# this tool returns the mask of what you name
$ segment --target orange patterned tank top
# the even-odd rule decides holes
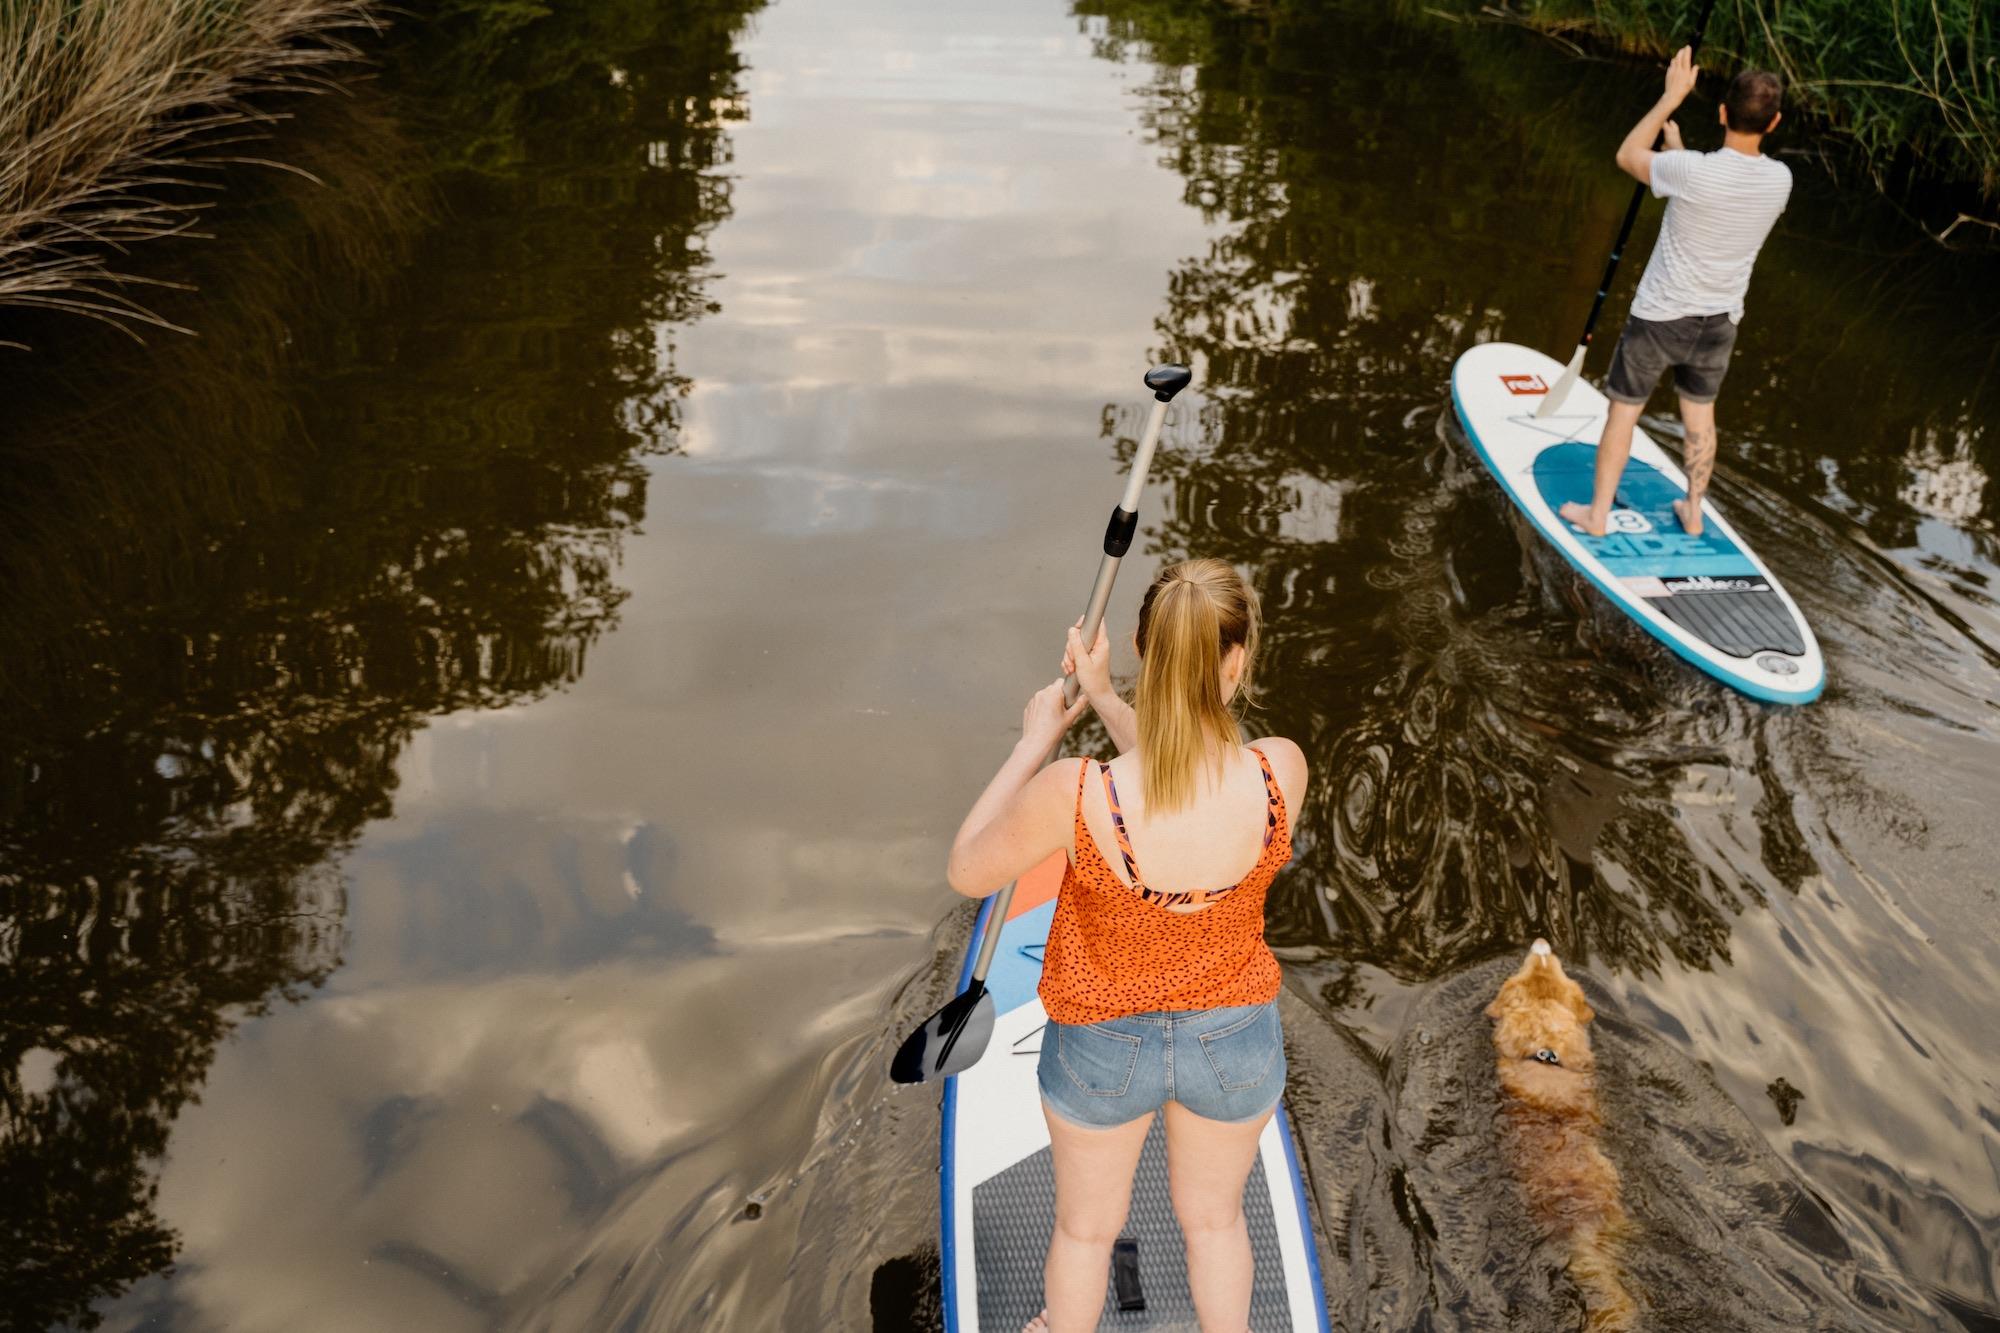
[[[1228,889],[1180,894],[1149,890],[1138,876],[1108,767],[1099,765],[1120,848],[1133,884],[1122,883],[1102,854],[1083,817],[1083,786],[1094,764],[1085,760],[1080,769],[1074,832],[1075,848],[1062,880],[1046,946],[1039,995],[1050,1018],[1073,1026],[1151,1011],[1178,1011],[1264,1003],[1276,998],[1281,970],[1264,939],[1264,902],[1274,876],[1292,857],[1292,843],[1284,801],[1264,752],[1250,747],[1259,759],[1267,794],[1267,826],[1262,854],[1243,880]],[[1200,912],[1174,912],[1166,903],[1208,902]]]

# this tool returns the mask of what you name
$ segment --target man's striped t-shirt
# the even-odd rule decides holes
[[[1650,162],[1651,192],[1668,200],[1660,234],[1635,294],[1630,314],[1642,319],[1660,321],[1727,312],[1739,322],[1755,259],[1788,200],[1792,182],[1790,169],[1768,156],[1743,154],[1727,147],[1710,153],[1682,150],[1657,153]]]

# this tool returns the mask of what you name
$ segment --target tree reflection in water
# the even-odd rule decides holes
[[[1207,410],[1182,426],[1159,469],[1174,482],[1174,506],[1154,531],[1161,552],[1214,554],[1253,571],[1271,621],[1271,675],[1287,681],[1257,725],[1307,738],[1318,771],[1294,883],[1315,886],[1273,902],[1273,943],[1422,981],[1489,955],[1497,945],[1551,932],[1570,956],[1652,969],[1664,953],[1694,967],[1726,948],[1733,898],[1689,852],[1664,791],[1673,767],[1689,758],[1682,728],[1660,728],[1660,708],[1698,709],[1638,652],[1592,666],[1537,602],[1574,596],[1529,550],[1444,434],[1437,395],[1464,344],[1500,333],[1499,292],[1457,278],[1507,266],[1506,245],[1436,212],[1405,175],[1382,171],[1383,155],[1417,164],[1456,138],[1490,133],[1489,150],[1519,151],[1519,133],[1389,76],[1358,94],[1351,82],[1372,79],[1346,51],[1409,43],[1408,29],[1352,13],[1315,20],[1282,7],[1268,23],[1232,18],[1173,28],[1141,6],[1114,6],[1101,46],[1115,55],[1143,35],[1161,68],[1146,89],[1144,118],[1218,232],[1208,251],[1172,275],[1159,328],[1167,352],[1200,366]],[[1576,188],[1542,167],[1522,192],[1557,196]],[[1325,997],[1342,1006],[1365,998],[1350,966]],[[1135,431],[1111,417],[1106,429],[1124,454]],[[1673,754],[1648,752],[1658,734],[1678,734]],[[1476,200],[1504,217],[1519,201]],[[1592,855],[1622,873],[1601,883]],[[1522,571],[1539,594],[1521,597]]]
[[[240,180],[209,249],[183,248],[193,292],[166,305],[201,336],[133,346],[103,332],[45,323],[30,340],[45,353],[12,361],[0,520],[0,627],[11,650],[0,668],[0,1064],[0,1238],[10,1318],[23,1327],[96,1323],[91,1306],[171,1262],[176,1240],[153,1212],[154,1177],[171,1125],[234,1023],[320,984],[339,963],[346,893],[337,860],[367,822],[390,813],[400,751],[428,717],[520,703],[572,683],[619,609],[618,544],[645,514],[645,453],[673,450],[685,380],[674,369],[670,330],[706,313],[707,236],[729,212],[727,124],[742,115],[735,39],[752,4],[597,5],[559,14],[463,2],[390,38],[384,86],[311,108],[273,151],[328,182]]]
[[[1776,886],[1794,890],[1813,867],[1757,722],[1738,700],[1699,686],[1629,629],[1598,614],[1577,582],[1502,505],[1455,436],[1443,390],[1458,352],[1476,340],[1563,344],[1595,285],[1601,256],[1569,240],[1613,233],[1625,190],[1579,140],[1575,127],[1627,116],[1613,81],[1576,81],[1559,62],[1516,61],[1478,40],[1450,44],[1398,17],[1361,8],[1293,5],[1193,11],[1152,0],[1080,0],[1073,8],[1103,58],[1154,64],[1139,86],[1140,117],[1217,237],[1169,277],[1159,354],[1195,363],[1207,406],[1175,431],[1155,470],[1173,483],[1174,505],[1152,536],[1162,555],[1213,554],[1254,572],[1270,615],[1272,672],[1288,684],[1259,725],[1310,739],[1319,775],[1298,878],[1319,891],[1274,903],[1273,938],[1309,955],[1377,966],[1405,981],[1423,981],[1543,930],[1573,957],[1649,971],[1668,958],[1697,969],[1727,955],[1730,917]],[[1825,263],[1827,272],[1760,274],[1758,299],[1799,325],[1838,334],[1741,350],[1735,376],[1748,387],[1772,382],[1786,358],[1822,357],[1835,384],[1821,414],[1830,422],[1876,421],[1880,435],[1997,443],[1970,429],[1991,388],[1934,304],[1945,283],[1908,284],[1900,308],[1837,280],[1853,255],[1812,241],[1784,248],[1771,266]],[[1717,762],[1747,728],[1759,784],[1760,874],[1722,874],[1689,847],[1670,790],[1687,765]],[[1867,432],[1798,429],[1794,403],[1768,433],[1749,387],[1741,433],[1794,442],[1764,450],[1784,478],[1854,477],[1890,541],[1909,525],[1895,498],[1904,473],[1871,462]],[[1876,343],[1897,340],[1912,372],[1874,377]],[[1137,426],[1107,409],[1105,434],[1128,460]],[[1327,998],[1357,1002],[1351,969]]]
[[[1625,121],[1636,112],[1559,60],[1491,59],[1491,34],[1449,38],[1368,6],[1187,7],[1164,0],[1076,0],[1072,8],[1103,58],[1139,64],[1137,112],[1215,238],[1170,275],[1153,355],[1193,364],[1204,404],[1174,424],[1153,467],[1174,498],[1147,536],[1159,557],[1220,556],[1252,574],[1269,614],[1267,679],[1285,682],[1252,726],[1301,739],[1316,770],[1297,858],[1269,905],[1269,938],[1329,1012],[1400,1054],[1384,1061],[1389,1096],[1412,1116],[1409,1140],[1363,1136],[1352,1144],[1465,1214],[1467,1281],[1490,1280],[1499,1206],[1432,1160],[1447,1139],[1483,1163],[1479,1120],[1425,1101],[1409,1070],[1456,1058],[1458,1042],[1485,996],[1453,1009],[1437,998],[1477,964],[1546,934],[1566,957],[1604,974],[1658,980],[1724,970],[1745,917],[1790,948],[1791,897],[1849,871],[1840,835],[1811,816],[1813,792],[1838,791],[1894,811],[1905,806],[1802,715],[1792,723],[1702,681],[1613,615],[1523,526],[1457,437],[1446,388],[1458,352],[1487,338],[1566,347],[1594,287],[1602,255],[1626,192],[1576,127]],[[1968,646],[1943,643],[1910,607],[1925,594],[1890,590],[1820,514],[1858,514],[1880,544],[1908,543],[1919,516],[1947,512],[1969,527],[1994,511],[1990,376],[1960,340],[1962,283],[1889,279],[1894,262],[1866,252],[1807,175],[1752,295],[1786,337],[1746,337],[1732,372],[1731,426],[1741,447],[1724,501],[1792,562],[1785,575],[1848,641],[1851,694],[1886,713],[1918,705],[1866,693],[1865,672],[1937,670],[1938,699],[1957,698]],[[1657,1161],[1677,1134],[1715,1133],[1728,1103],[1683,1069],[1634,1095],[1646,1114],[1698,1106],[1701,1124],[1634,1117],[1627,1188],[1681,1198]],[[1743,1145],[1681,1222],[1703,1235],[1760,1172],[1792,1179],[1754,1130],[1735,1125]],[[1952,1242],[1898,1251],[1912,1281],[1979,1309],[1991,1294]],[[1406,1299],[1412,1273],[1349,1238],[1358,1281]],[[1703,1259],[1691,1248],[1660,1255],[1657,1295],[1703,1282]],[[1758,1014],[1801,1041],[1839,1040],[1838,1018]],[[1865,1197],[1929,1201],[1936,1191],[1883,1167]],[[1107,407],[1102,435],[1129,462],[1139,419]],[[1835,1316],[1862,1325],[1866,1285],[1829,1258],[1825,1274],[1858,1303]],[[1625,1064],[1669,1063],[1663,1037],[1640,1030]],[[1891,1324],[1927,1326],[1926,1297],[1911,1287]],[[1383,1230],[1430,1244],[1402,1212],[1382,1205]],[[1363,1168],[1341,1225],[1374,1206]],[[1747,1326],[1787,1327],[1790,1316],[1739,1313]],[[1785,388],[1790,375],[1828,388],[1810,398]],[[1932,442],[1908,461],[1893,452],[1903,439]],[[1417,1320],[1449,1320],[1436,1292]],[[1825,1257],[1787,1251],[1801,1274]],[[1452,1107],[1483,1099],[1461,1080]],[[1779,1311],[1783,1283],[1758,1287]],[[1464,1065],[1483,1081],[1490,1051]]]

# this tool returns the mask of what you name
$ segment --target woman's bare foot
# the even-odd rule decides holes
[[[1677,499],[1672,502],[1672,507],[1684,530],[1689,535],[1700,536],[1703,529],[1703,519],[1698,507],[1691,510],[1686,499]]]
[[[1594,517],[1589,506],[1579,502],[1567,502],[1561,506],[1558,512],[1560,517],[1589,535],[1601,537],[1607,534],[1608,518],[1600,519]]]
[[[1048,1327],[1046,1320],[1047,1316],[1047,1311],[1045,1307],[1041,1312],[1024,1325],[1023,1333],[1047,1333]]]

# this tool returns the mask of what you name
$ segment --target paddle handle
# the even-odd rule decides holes
[[[1136,535],[1138,519],[1137,508],[1139,496],[1156,450],[1168,404],[1164,399],[1154,403],[1134,461],[1124,494],[1110,516],[1103,541],[1100,563],[1082,618],[1081,641],[1087,650],[1093,645],[1106,611],[1119,565]],[[1064,679],[1064,704],[1074,704],[1080,687],[1073,672]]]
[[[1107,524],[1099,567],[1084,612],[1080,640],[1087,648],[1092,645],[1102,623],[1119,566],[1137,532],[1139,498],[1154,457],[1169,401],[1188,381],[1184,369],[1178,382],[1162,388],[1155,381],[1164,366],[1147,375],[1148,387],[1156,388],[1155,400],[1124,491]],[[983,988],[1015,891],[1015,883],[1010,883],[993,899],[971,978],[971,989]],[[1065,706],[1074,704],[1080,687],[1073,672],[1064,679]],[[1043,766],[1055,759],[1060,741],[1043,757]]]
[[[1648,187],[1645,182],[1635,184],[1617,236],[1608,258],[1574,354],[1561,379],[1544,397],[1536,412],[1537,417],[1545,417],[1558,410],[1580,371],[1583,356],[1591,343],[1595,328],[1620,265],[1624,250],[1630,239]],[[1704,0],[1689,45],[1693,56],[1698,56],[1716,0]],[[1664,129],[1653,144],[1653,151],[1658,152],[1664,144]]]

